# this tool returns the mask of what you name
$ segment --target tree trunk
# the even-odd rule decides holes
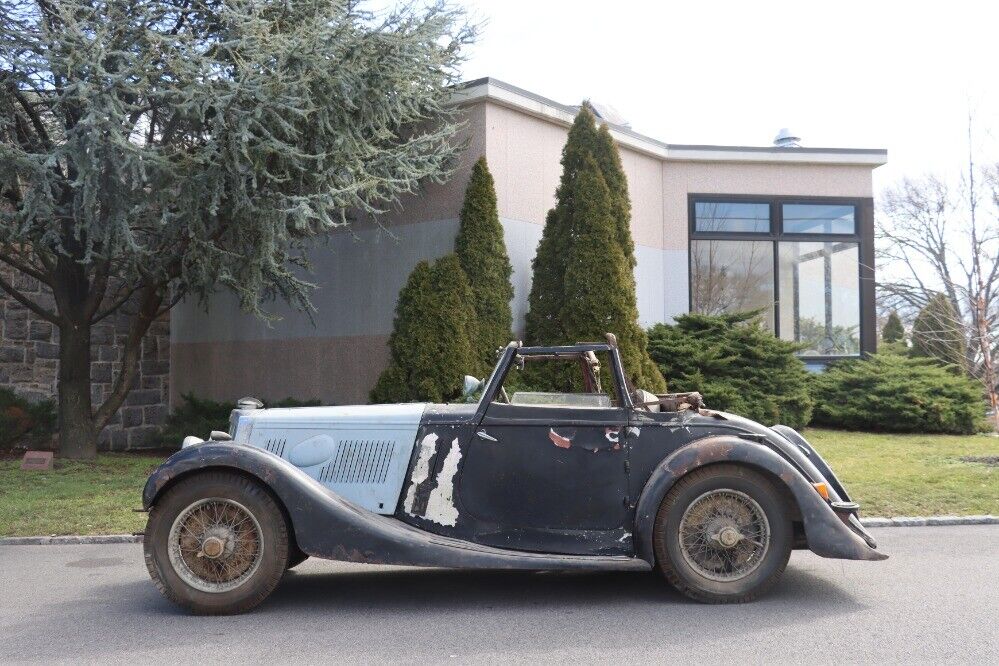
[[[92,459],[97,455],[97,433],[94,425],[92,411],[90,372],[91,368],[90,331],[89,325],[76,327],[71,324],[64,324],[60,329],[60,360],[58,382],[59,453],[61,457],[73,459]]]

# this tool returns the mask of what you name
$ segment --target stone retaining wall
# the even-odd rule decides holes
[[[9,388],[31,400],[56,399],[59,331],[54,325],[42,319],[0,289],[0,386]],[[169,385],[169,320],[167,315],[153,324],[143,343],[139,372],[135,385],[121,409],[101,434],[100,447],[107,450],[122,450],[155,446],[155,436],[168,415]],[[109,317],[94,327],[92,334],[92,398],[95,408],[110,394],[113,380],[120,371],[122,348],[128,322],[125,317]],[[32,300],[51,307],[52,298],[38,281],[0,266],[5,278]]]

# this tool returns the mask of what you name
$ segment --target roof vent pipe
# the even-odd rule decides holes
[[[782,148],[800,147],[801,138],[795,135],[790,129],[785,127],[780,129],[773,141],[774,146]]]

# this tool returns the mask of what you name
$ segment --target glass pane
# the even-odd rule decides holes
[[[695,202],[695,231],[702,232],[723,232],[766,233],[770,231],[770,205],[766,203],[704,202]]]
[[[803,343],[808,346],[801,354],[827,356],[860,354],[859,330],[860,326],[859,247],[854,243],[818,242],[781,242],[779,253],[780,302],[780,330],[782,339]]]
[[[502,385],[503,390],[494,397],[495,402],[545,407],[611,408],[617,406],[617,392],[612,370],[612,363],[609,352],[594,352],[589,354],[567,354],[556,357],[525,354],[519,357],[520,363],[515,363],[508,372]]]
[[[774,258],[772,241],[712,240],[694,240],[691,245],[690,271],[692,291],[692,311],[707,314],[717,314],[763,309],[762,322],[769,329],[773,328],[774,281],[773,274]]]
[[[802,204],[787,204],[782,207],[783,233],[836,234],[855,234],[855,207],[850,205]]]

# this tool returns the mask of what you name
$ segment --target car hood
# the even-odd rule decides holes
[[[369,426],[415,425],[420,423],[427,403],[405,403],[397,404],[335,406],[253,409],[249,410],[236,410],[235,414],[239,417],[241,424],[251,422],[257,425],[274,425],[293,424],[297,426],[312,425]]]

